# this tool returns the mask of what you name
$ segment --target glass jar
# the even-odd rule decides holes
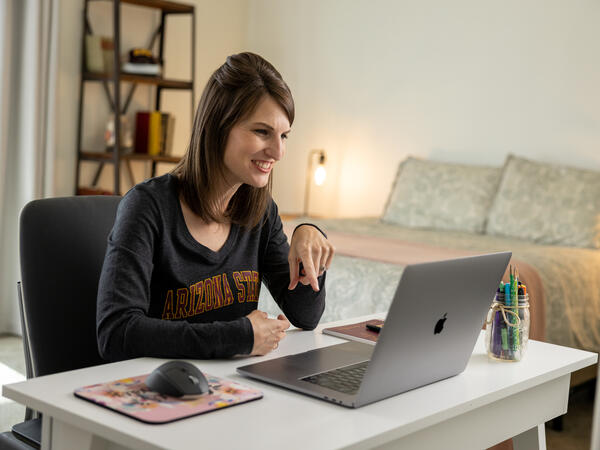
[[[505,361],[520,361],[523,357],[527,349],[529,334],[530,322],[529,297],[527,293],[518,296],[518,305],[507,305],[504,300],[504,294],[498,292],[487,316],[485,338],[487,354],[491,359]]]

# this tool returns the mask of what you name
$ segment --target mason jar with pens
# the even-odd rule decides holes
[[[510,281],[506,283],[501,282],[487,317],[485,339],[488,356],[492,359],[503,361],[520,361],[526,353],[529,335],[530,320],[529,305],[529,298],[526,286],[518,280],[518,271],[511,266],[510,271]]]

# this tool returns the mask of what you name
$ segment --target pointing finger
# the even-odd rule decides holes
[[[306,277],[309,283],[315,292],[319,292],[319,287],[317,278],[317,274],[315,268],[313,260],[309,257],[304,263],[304,268],[306,273]]]
[[[289,291],[295,288],[298,283],[299,277],[298,275],[299,271],[299,266],[298,261],[295,257],[294,259],[289,261],[290,273],[290,283],[288,287]]]

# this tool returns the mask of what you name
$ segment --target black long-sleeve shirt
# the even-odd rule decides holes
[[[252,326],[246,315],[256,309],[262,280],[291,323],[299,328],[312,329],[317,325],[325,306],[325,275],[319,277],[320,292],[316,293],[311,287],[300,284],[292,291],[287,289],[290,280],[288,258],[289,248],[275,202],[271,203],[261,224],[251,231],[232,223],[228,238],[222,248],[215,252],[197,242],[190,233],[185,223],[178,197],[177,178],[168,174],[138,184],[124,196],[119,206],[115,223],[110,235],[99,284],[97,310],[97,332],[100,354],[107,360],[118,360],[142,356],[194,358],[203,359],[250,353],[254,343]]]

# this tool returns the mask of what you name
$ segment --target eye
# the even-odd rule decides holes
[[[285,140],[288,139],[288,134],[283,134],[282,133],[281,138]]]
[[[265,129],[257,129],[253,130],[255,133],[261,136],[266,136],[268,135],[268,131]]]

